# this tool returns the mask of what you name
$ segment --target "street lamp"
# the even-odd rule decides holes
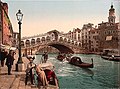
[[[19,45],[18,49],[19,51],[19,55],[18,60],[16,66],[16,71],[23,70],[21,69],[23,65],[22,66],[23,63],[21,55],[21,24],[23,23],[21,23],[23,16],[22,12],[20,11],[22,10],[18,10],[18,13],[17,11],[16,16],[18,21],[19,27]]]

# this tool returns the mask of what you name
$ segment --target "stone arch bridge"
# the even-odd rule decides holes
[[[26,55],[31,55],[37,53],[39,53],[42,49],[43,53],[44,51],[48,51],[48,53],[50,49],[51,51],[51,46],[53,49],[53,47],[57,49],[57,51],[61,52],[62,53],[80,53],[84,50],[81,48],[81,42],[74,40],[73,40],[69,38],[64,34],[59,32],[60,31],[54,30],[48,32],[47,33],[35,36],[30,37],[22,38],[21,45],[22,49],[22,53],[24,53]],[[44,49],[44,48],[49,48],[45,50]]]

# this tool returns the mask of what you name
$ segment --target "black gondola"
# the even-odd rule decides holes
[[[93,63],[93,59],[91,59],[92,61],[91,65],[90,63],[85,63],[81,61],[80,57],[72,57],[70,61],[69,62],[70,64],[84,68],[93,68],[94,67]]]

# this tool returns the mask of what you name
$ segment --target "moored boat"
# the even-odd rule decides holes
[[[59,85],[57,77],[54,71],[53,72],[54,68],[54,65],[50,62],[46,62],[48,63],[44,63],[40,64],[41,68],[44,70],[47,80],[49,84],[48,87],[52,88],[51,87],[53,88],[51,89],[58,89],[59,87]]]
[[[120,56],[108,56],[102,55],[101,58],[112,61],[120,61]]]
[[[101,58],[111,61],[118,61],[119,63],[120,59],[120,53],[118,49],[104,49],[102,54],[101,57]]]
[[[91,59],[92,61],[92,63],[85,63],[81,61],[80,57],[72,57],[70,61],[68,62],[71,64],[79,67],[86,68],[93,68],[94,67],[93,63],[93,59]]]
[[[71,59],[72,55],[72,54],[69,53],[69,54],[62,53],[58,55],[57,58],[57,59],[61,61],[66,61],[64,60],[69,61]]]
[[[59,54],[57,57],[58,60],[62,61],[67,57],[63,54]]]

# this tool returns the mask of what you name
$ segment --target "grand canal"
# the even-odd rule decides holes
[[[119,75],[120,62],[115,62],[102,59],[99,55],[93,55],[77,54],[74,55],[81,57],[82,61],[89,63],[91,63],[91,60],[89,59],[93,58],[94,60],[94,68],[86,69],[85,69],[71,65],[66,62],[61,62],[55,58],[58,55],[54,54],[49,54],[49,59],[47,60],[53,63],[55,67],[55,71],[58,78],[59,82],[60,89],[94,89],[92,88],[97,89],[109,89],[118,88],[120,84],[119,79],[120,79]],[[36,60],[33,62],[38,63],[39,63],[41,59],[41,55],[36,55]]]

